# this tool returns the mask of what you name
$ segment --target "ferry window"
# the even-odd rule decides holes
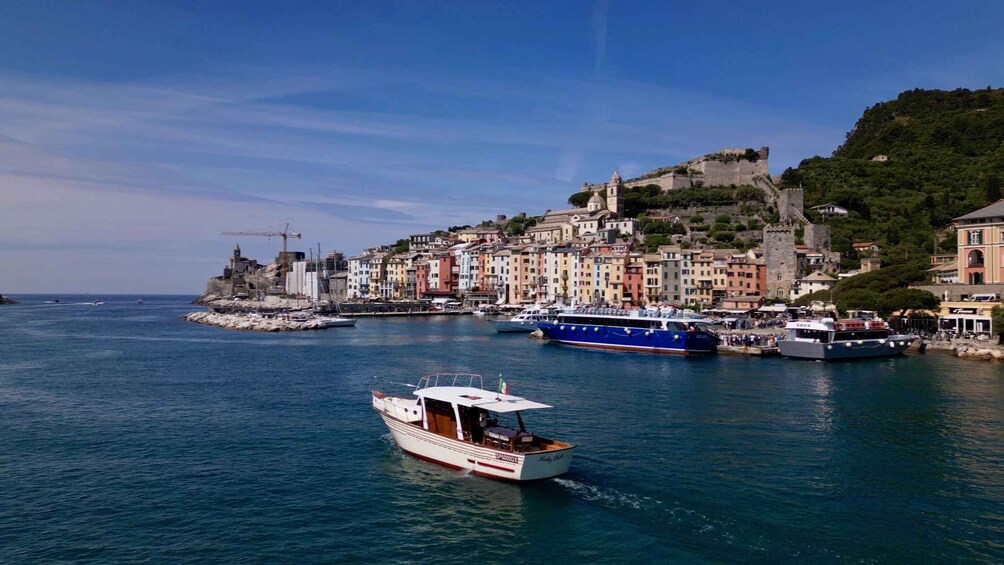
[[[829,343],[829,332],[820,330],[802,329],[798,329],[796,332],[796,338],[817,340],[822,343]]]

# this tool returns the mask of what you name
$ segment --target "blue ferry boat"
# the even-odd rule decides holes
[[[718,339],[715,334],[700,328],[701,320],[685,318],[667,317],[641,310],[626,311],[618,309],[588,308],[559,314],[557,320],[552,322],[539,322],[538,326],[545,338],[555,342],[579,346],[618,350],[670,354],[717,354]]]

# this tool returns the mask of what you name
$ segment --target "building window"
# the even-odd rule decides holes
[[[969,231],[968,236],[968,245],[977,245],[982,244],[982,230],[972,230],[974,231]]]
[[[984,267],[984,257],[982,251],[978,250],[972,250],[968,255],[968,267]]]

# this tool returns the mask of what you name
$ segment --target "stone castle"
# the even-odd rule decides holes
[[[762,147],[758,150],[734,148],[723,149],[676,165],[659,168],[623,182],[618,172],[607,183],[583,184],[582,191],[595,193],[590,206],[599,211],[602,202],[597,193],[607,190],[607,211],[622,215],[621,204],[624,190],[645,185],[657,185],[664,191],[690,188],[749,185],[763,190],[767,201],[778,211],[779,221],[763,229],[763,257],[768,270],[767,293],[768,297],[787,297],[799,278],[815,271],[837,272],[841,254],[831,251],[830,227],[823,225],[811,224],[804,214],[804,195],[801,189],[778,189],[771,180],[768,167],[769,147]],[[801,232],[801,244],[797,233]]]
[[[744,149],[728,148],[672,166],[659,168],[632,179],[623,181],[624,188],[632,188],[651,184],[658,185],[665,191],[683,188],[740,185],[754,185],[764,178],[769,179],[768,161],[769,147],[761,147],[758,152],[748,148]],[[587,183],[582,186],[583,191],[597,192],[607,188],[607,183],[591,184]]]

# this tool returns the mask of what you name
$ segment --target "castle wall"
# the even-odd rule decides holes
[[[632,179],[624,183],[625,187],[632,188],[652,184],[659,185],[663,192],[683,188],[689,188],[693,186],[694,180],[700,180],[698,175],[698,179],[692,179],[690,175],[672,173],[668,173],[659,177],[651,178],[642,178]]]
[[[703,173],[699,179],[705,186],[753,185],[753,177],[765,175],[769,173],[766,159],[761,159],[755,162],[742,159],[736,161],[728,162],[708,159],[697,163],[695,168]]]
[[[716,153],[705,155],[675,166],[656,169],[648,174],[663,171],[667,172],[658,176],[634,178],[624,181],[624,187],[631,188],[652,184],[658,185],[664,191],[701,186],[709,187],[737,185],[754,185],[757,177],[769,177],[768,157],[770,148],[762,147],[758,152],[757,161],[750,161],[741,157],[746,154],[747,149],[734,148],[721,150]],[[582,191],[597,192],[607,187],[606,183],[588,184],[583,184]],[[679,167],[685,167],[693,173],[678,173],[674,171]]]
[[[829,226],[816,224],[808,224],[804,226],[804,239],[805,243],[808,248],[823,251],[829,250],[831,246],[831,232]]]
[[[800,189],[785,189],[779,191],[778,210],[781,222],[804,221],[803,209],[804,203],[804,192]]]

